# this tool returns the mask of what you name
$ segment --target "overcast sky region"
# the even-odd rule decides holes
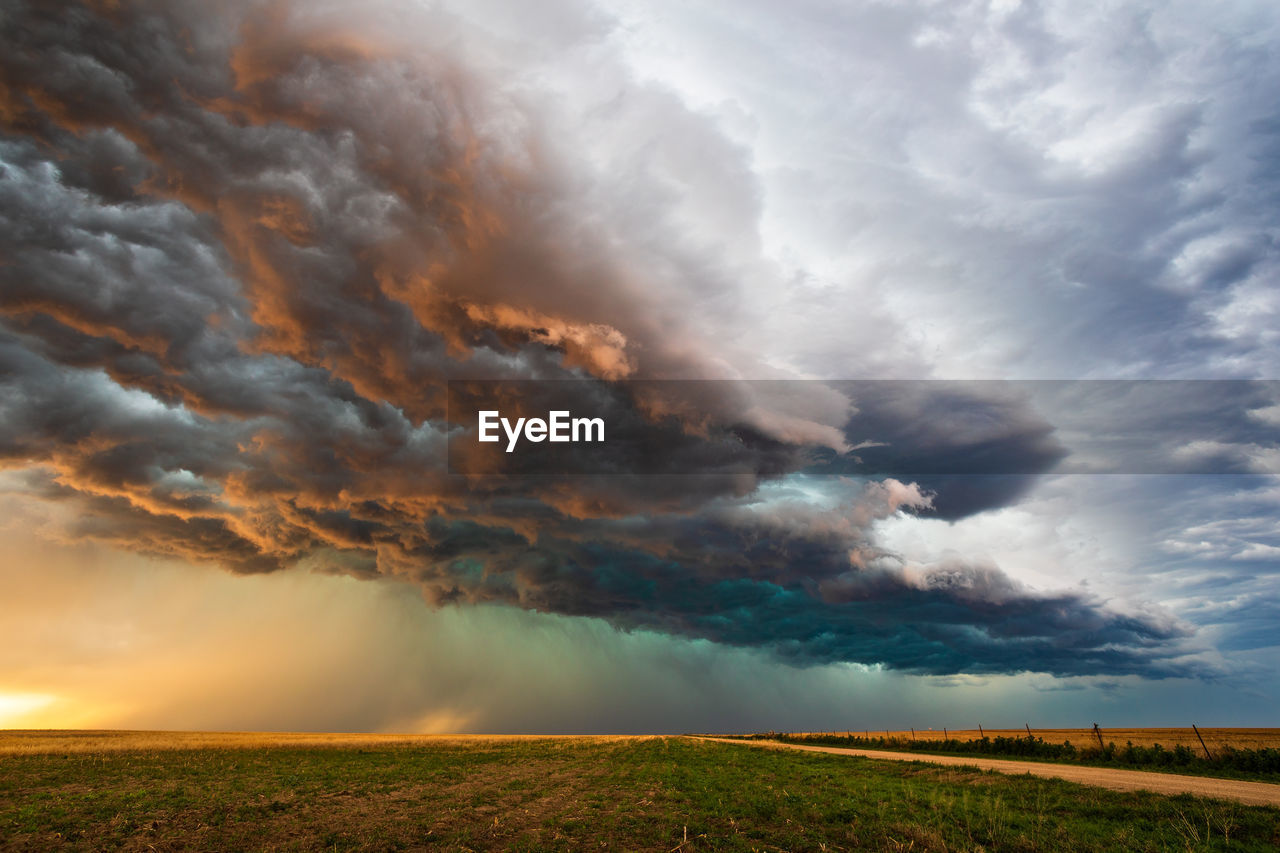
[[[787,2],[154,0],[50,4],[0,0],[0,604],[0,727],[583,733],[1113,725],[1275,725],[1280,683],[1280,89],[1280,7],[1268,2]],[[482,476],[499,456],[455,452],[473,427],[456,398],[492,388],[515,407],[514,388],[556,388],[630,441],[569,454],[595,476]]]

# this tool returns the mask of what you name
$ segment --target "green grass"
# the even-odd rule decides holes
[[[676,738],[434,742],[421,745],[192,749],[0,756],[0,849],[171,850],[674,850],[1153,851],[1280,849],[1280,810],[1180,797],[1114,792],[1057,781],[919,764],[754,748]]]

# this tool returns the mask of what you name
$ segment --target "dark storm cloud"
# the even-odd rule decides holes
[[[1037,594],[1017,584],[995,568],[952,562],[913,572],[881,554],[862,566],[850,566],[848,528],[786,527],[777,521],[725,516],[695,519],[583,524],[569,531],[593,538],[567,540],[545,532],[535,541],[462,522],[435,529],[432,543],[391,558],[437,602],[503,602],[543,612],[602,617],[621,627],[650,629],[732,645],[765,648],[801,666],[850,660],[924,673],[1045,671],[1062,676],[1104,672],[1164,676],[1212,675],[1213,665],[1184,659],[1176,649],[1189,630],[1168,616],[1116,614],[1085,593]]]
[[[836,510],[763,496],[761,482],[800,468],[814,449],[847,450],[845,438],[892,429],[913,452],[975,452],[916,419],[849,421],[849,399],[822,384],[776,394],[625,397],[618,404],[634,419],[673,417],[691,465],[726,469],[716,478],[642,477],[506,482],[451,476],[445,470],[445,380],[452,378],[589,379],[606,397],[619,379],[731,375],[697,331],[697,305],[731,301],[732,266],[678,241],[664,255],[648,238],[680,231],[675,202],[640,186],[639,213],[650,229],[629,243],[629,222],[602,215],[590,164],[574,161],[571,141],[550,137],[537,112],[484,57],[464,48],[476,34],[442,12],[303,4],[130,3],[62,7],[6,2],[2,12],[0,184],[0,360],[4,393],[0,445],[5,465],[26,470],[31,493],[73,503],[79,514],[66,535],[258,573],[307,561],[338,571],[413,578],[433,602],[492,601],[771,650],[796,663],[851,661],[929,672],[1171,673],[1185,630],[1160,614],[1123,615],[1081,592],[1037,594],[987,566],[911,566],[873,544],[876,521],[931,505],[919,488],[893,481],[850,485]],[[1048,467],[1061,453],[1044,422],[1001,402],[968,397],[975,410],[998,412],[996,433],[985,446]],[[692,133],[708,130],[669,98],[645,100]],[[753,197],[748,186],[736,203],[711,211],[732,221]],[[732,146],[719,146],[720,174],[737,175]]]
[[[880,474],[912,479],[934,496],[930,509],[936,517],[952,520],[1016,502],[1045,473],[1238,475],[1280,473],[1280,382],[1256,380],[1111,380],[925,381],[890,380],[829,382],[851,400],[856,411],[845,428],[846,443],[855,450],[840,456],[825,451],[807,470],[816,473]]]
[[[1031,476],[1048,472],[1139,474],[1255,474],[1280,472],[1280,382],[1263,380],[1110,380],[926,381],[886,380],[825,383],[848,396],[856,410],[845,430],[846,442],[856,451],[830,460],[825,469],[853,473],[885,473],[900,476],[932,475]]]

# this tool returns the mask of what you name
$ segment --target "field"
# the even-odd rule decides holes
[[[1202,748],[1194,730],[1189,728],[1101,728],[1103,743],[1123,747],[1130,742],[1137,746],[1150,746],[1158,743],[1167,748],[1183,745],[1198,750]],[[984,735],[990,738],[1001,737],[1027,737],[1027,728],[1005,729],[990,728],[978,729],[939,729],[896,730],[857,730],[833,732],[838,735],[851,734],[855,736],[888,737],[905,740],[942,740],[947,737],[954,740],[978,740]],[[1280,748],[1280,728],[1205,728],[1201,727],[1199,731],[1209,749],[1228,747],[1239,749]],[[1078,746],[1097,745],[1097,738],[1091,728],[1060,729],[1031,727],[1030,731],[1036,737],[1055,743],[1069,741]],[[806,736],[832,733],[796,733]]]
[[[776,740],[791,744],[957,756],[1015,759],[1099,767],[1119,768],[1280,783],[1280,749],[1274,745],[1280,740],[1275,729],[1211,729],[1200,732],[1180,729],[1115,729],[1102,732],[1074,729],[1025,730],[937,731],[896,732],[883,730],[834,732],[775,733],[729,736],[753,741]]]
[[[915,764],[766,749],[677,738],[504,738],[125,733],[0,733],[0,847],[10,850],[157,850],[533,850],[774,851],[778,850],[1053,851],[1275,850],[1280,846],[1280,810],[1190,798],[1116,792],[1049,780]]]

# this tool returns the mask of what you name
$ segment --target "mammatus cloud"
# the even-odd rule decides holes
[[[819,387],[785,403],[754,399],[699,400],[710,419],[694,423],[681,399],[629,400],[638,412],[670,415],[686,426],[694,453],[733,444],[739,466],[722,478],[641,477],[506,484],[450,475],[445,468],[445,381],[452,378],[591,379],[732,378],[756,366],[741,343],[707,337],[701,314],[730,307],[744,249],[679,235],[692,182],[660,187],[600,173],[561,136],[534,84],[515,83],[489,36],[440,10],[281,3],[86,4],[58,10],[10,1],[4,5],[0,158],[1,453],[27,493],[77,507],[66,536],[257,573],[305,562],[334,571],[413,579],[431,602],[494,602],[771,651],[794,663],[859,662],[927,673],[1043,671],[1059,674],[1178,674],[1185,627],[1157,613],[1122,614],[1083,592],[1037,593],[978,561],[911,565],[874,543],[877,521],[932,506],[930,494],[902,481],[837,481],[834,507],[760,487],[802,467],[806,448],[844,449],[850,402]],[[657,115],[717,140],[714,128],[669,99]],[[1057,457],[1034,422],[1015,432],[1045,465]]]

